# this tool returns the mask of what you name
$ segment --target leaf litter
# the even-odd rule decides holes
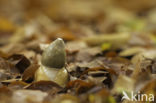
[[[128,1],[120,0],[100,0],[96,1],[92,0],[76,0],[78,1],[68,0],[64,1],[58,0],[20,0],[22,1],[16,0],[12,1],[6,0],[0,0],[0,81],[0,103],[134,103],[134,101],[122,100],[123,92],[124,91],[129,94],[132,92],[136,93],[151,94],[151,93],[156,97],[156,18],[156,8],[155,10],[156,2],[153,0],[132,0]],[[53,50],[58,50],[65,49],[62,53],[66,54],[60,61],[56,56],[57,52],[53,52],[54,57],[51,61],[57,61],[58,65],[62,60],[64,65],[58,66],[59,68],[44,66],[41,61],[42,55],[48,47]],[[42,66],[43,68],[49,76],[56,76],[58,83],[52,79],[37,81],[36,78],[36,74],[38,76],[37,72]],[[52,42],[59,39],[56,38],[62,38],[65,43],[65,48],[60,49],[59,45],[55,47],[49,47]],[[65,80],[68,82],[62,82],[64,86],[60,86],[59,82]],[[147,101],[141,101],[136,103],[142,103]],[[65,70],[68,75],[64,76]],[[39,77],[44,77],[43,75]]]

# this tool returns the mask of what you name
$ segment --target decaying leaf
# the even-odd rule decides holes
[[[34,79],[36,70],[38,69],[39,65],[37,64],[33,64],[29,66],[24,72],[22,78],[23,81],[28,82],[32,82]]]
[[[94,84],[85,82],[86,81],[78,80],[74,80],[76,81],[72,81],[68,83],[67,88],[70,89],[71,88],[75,90],[77,94],[83,93],[91,89],[92,87],[93,89]]]
[[[155,50],[149,50],[138,54],[133,57],[131,61],[132,61],[133,64],[135,64],[139,62],[140,61],[142,61],[147,58],[148,59],[155,59],[156,57],[155,52],[156,54]]]
[[[8,86],[9,88],[14,89],[22,89],[29,84],[26,83],[21,81],[13,81],[15,82],[11,82]]]
[[[13,63],[11,64],[14,64],[16,68],[21,72],[19,73],[23,73],[28,66],[30,65],[30,61],[24,56],[23,55],[19,55],[15,54],[17,55],[13,55],[8,58],[9,61]]]
[[[95,48],[88,48],[84,49],[79,52],[78,53],[76,57],[76,60],[79,61],[84,61],[82,60],[88,61],[92,60],[92,58],[98,54],[100,54],[102,52],[101,48],[97,47],[93,47]]]
[[[61,90],[61,87],[57,84],[51,81],[38,81],[40,82],[35,82],[31,84],[27,87],[26,88],[28,89],[35,90],[48,91],[46,92],[50,91],[55,90],[55,92],[59,92],[57,91]]]

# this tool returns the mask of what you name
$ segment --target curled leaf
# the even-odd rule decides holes
[[[21,81],[13,81],[15,82],[11,82],[8,86],[9,88],[14,89],[22,89],[29,84],[26,83]]]
[[[35,73],[39,66],[38,64],[33,64],[29,66],[24,72],[22,78],[22,80],[26,82],[30,82],[34,80],[35,77]]]
[[[28,66],[30,65],[30,61],[24,56],[19,54],[17,54],[10,56],[8,59],[9,61],[13,63],[16,67],[16,69],[17,67],[20,72],[21,73],[23,73]]]
[[[57,84],[51,81],[38,81],[40,82],[35,82],[31,84],[27,87],[25,88],[29,89],[36,90],[46,91],[47,92],[51,90],[55,90],[57,93],[60,89],[61,91],[61,87]]]

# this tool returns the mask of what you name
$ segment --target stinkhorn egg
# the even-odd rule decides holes
[[[65,86],[68,81],[68,73],[66,69],[65,68],[66,58],[65,45],[64,41],[60,38],[57,39],[48,46],[44,51],[41,58],[40,68],[36,71],[35,78],[36,81],[45,80],[52,81],[58,84],[63,87]]]

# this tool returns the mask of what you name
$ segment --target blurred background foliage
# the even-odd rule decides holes
[[[156,5],[156,1],[154,0],[0,0],[0,16],[3,16],[8,18],[14,21],[16,21],[20,22],[24,19],[36,16],[40,13],[44,14],[52,18],[53,19],[57,19],[61,18],[68,19],[75,19],[73,18],[80,19],[89,19],[94,18],[100,15],[105,15],[107,11],[108,12],[112,12],[112,10],[116,10],[116,8],[118,8],[134,12],[141,13],[149,10],[155,7]]]

